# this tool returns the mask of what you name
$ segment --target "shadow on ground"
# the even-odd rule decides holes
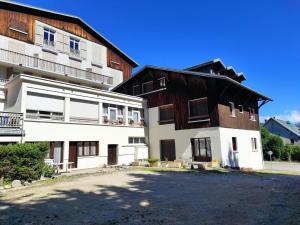
[[[103,184],[101,176],[94,176],[95,181],[86,186],[86,177],[81,182],[80,178],[76,181],[70,181],[69,185],[74,183],[74,188],[64,190],[53,185],[53,189],[43,192],[43,187],[36,188],[26,193],[8,198],[0,198],[0,224],[65,224],[89,224],[100,225],[125,224],[129,225],[140,224],[146,225],[173,224],[238,225],[248,225],[262,224],[269,225],[300,224],[300,177],[295,176],[255,174],[210,172],[201,173],[159,171],[155,172],[144,172],[135,172],[106,175],[111,177],[112,181]],[[112,179],[119,179],[116,185]]]

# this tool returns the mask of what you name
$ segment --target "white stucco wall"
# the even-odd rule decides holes
[[[257,169],[262,169],[263,167],[262,149],[260,132],[258,131],[247,130],[237,129],[223,128],[219,128],[220,132],[221,143],[222,159],[222,165],[224,166],[241,167]],[[238,151],[233,153],[232,148],[232,137],[237,137],[237,141]],[[253,151],[252,147],[251,138],[256,138],[257,142],[257,150]]]
[[[148,109],[149,117],[149,133],[150,143],[149,147],[151,156],[154,157],[160,158],[160,140],[169,139],[175,139],[176,157],[177,159],[181,159],[188,162],[192,162],[191,138],[202,138],[209,137],[211,140],[212,160],[217,160],[221,162],[222,166],[241,167],[257,169],[262,169],[263,164],[260,132],[256,131],[216,127],[179,130],[175,130],[175,124],[159,125],[157,121],[159,120],[158,115],[158,107]],[[238,147],[239,152],[235,153],[232,150],[232,137],[237,137]],[[257,138],[257,151],[253,151],[252,148],[251,138]]]

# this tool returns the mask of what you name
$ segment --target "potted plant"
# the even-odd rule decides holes
[[[104,116],[103,121],[104,123],[108,123],[109,121],[107,116]]]
[[[150,165],[150,167],[159,167],[160,166],[159,159],[157,158],[150,158],[146,161],[148,161]]]
[[[134,125],[134,120],[132,119],[130,119],[129,122],[130,125]]]

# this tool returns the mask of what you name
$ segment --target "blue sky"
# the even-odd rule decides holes
[[[261,109],[260,113],[262,117],[275,116],[300,123],[300,74],[299,70],[300,60],[300,0],[225,0],[187,0],[183,1],[169,0],[117,0],[113,1],[85,0],[20,0],[19,2],[79,16],[134,59],[142,66],[146,64],[178,68],[183,68],[215,58],[221,58],[225,64],[234,66],[237,70],[245,73],[247,80],[244,84],[272,98],[274,102],[268,104]]]

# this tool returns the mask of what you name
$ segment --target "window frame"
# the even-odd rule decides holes
[[[43,45],[46,46],[55,47],[56,41],[56,31],[50,28],[46,27],[44,27],[43,30]],[[53,35],[53,45],[49,44],[51,43],[51,39],[50,37],[52,33]],[[48,39],[45,39],[45,32],[48,33]]]
[[[159,121],[158,122],[159,124],[163,124],[174,123],[175,119],[174,104],[169,104],[165,105],[159,106],[158,111],[159,109],[158,114]],[[163,120],[161,120],[161,109],[168,108],[170,108],[168,107],[172,108],[172,115],[173,115],[171,119]]]
[[[99,156],[99,142],[97,141],[79,141],[81,142],[77,142],[77,157],[90,157]],[[92,143],[95,143],[95,152],[93,155],[92,152]],[[88,147],[88,154],[86,154],[85,147]],[[80,149],[81,147],[81,152],[79,151]],[[85,145],[88,144],[87,146]]]
[[[257,138],[253,137],[251,139],[252,150],[253,152],[257,152],[258,150],[258,149],[257,146],[258,148],[257,143]]]
[[[80,55],[80,40],[76,38],[72,37],[70,37],[69,45],[70,53],[71,53],[75,55]],[[75,48],[76,44],[76,41],[78,45],[78,49]],[[71,47],[71,42],[73,42],[73,44],[74,48]]]
[[[232,137],[231,140],[231,147],[233,152],[238,152],[238,142],[237,137]]]
[[[166,86],[166,79],[167,78],[163,77],[158,79],[159,83],[159,87],[161,88],[165,88]],[[163,81],[164,82],[162,82],[162,81]],[[163,83],[163,86],[162,84]]]
[[[199,98],[188,100],[188,121],[191,122],[195,122],[208,121],[210,119],[209,116],[208,101],[208,97],[201,97],[203,98]],[[207,115],[201,115],[195,116],[191,116],[191,112],[190,108],[191,102],[200,101],[205,99],[206,101],[207,111]]]
[[[239,106],[239,113],[242,114],[244,113],[244,109],[243,105],[239,104],[241,105],[237,105]]]
[[[133,145],[145,145],[146,141],[145,143],[146,140],[145,137],[139,137],[133,136],[129,136],[128,139],[128,144]],[[136,143],[135,139],[139,139],[138,140]],[[133,141],[130,141],[131,140]]]

